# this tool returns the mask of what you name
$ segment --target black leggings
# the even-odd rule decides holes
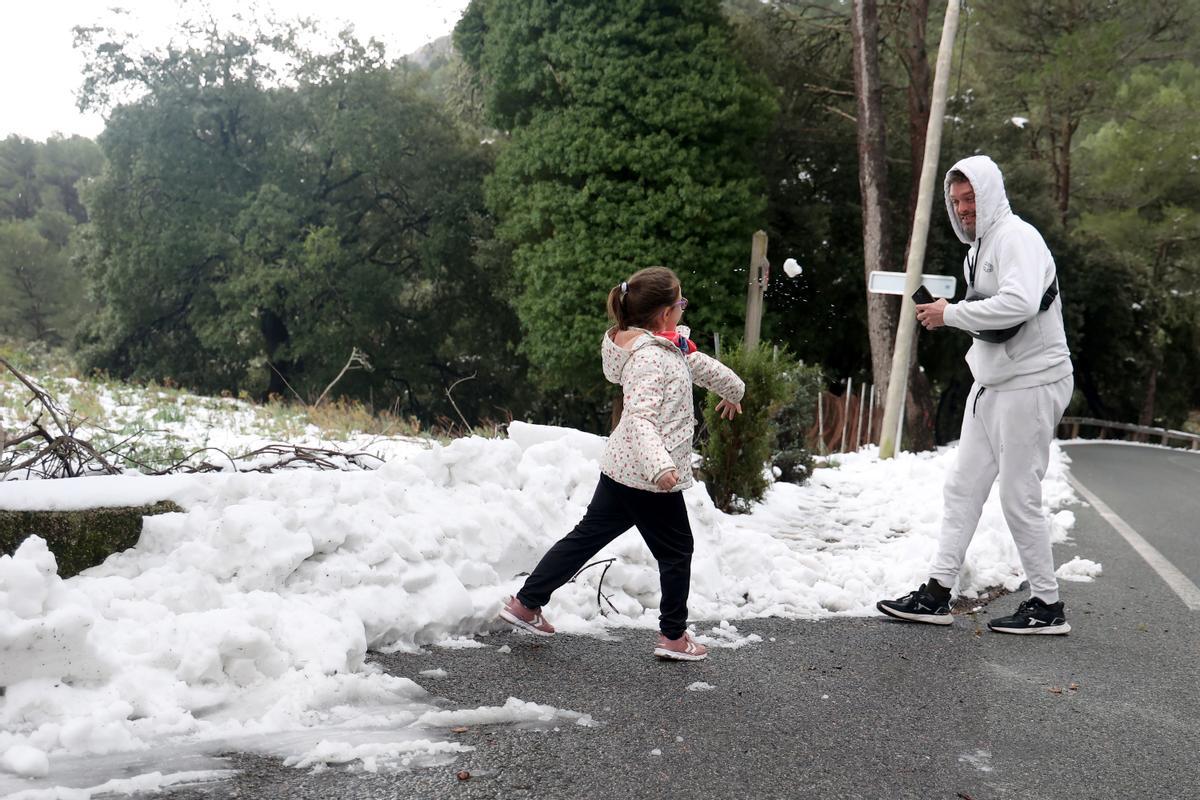
[[[585,516],[569,534],[555,544],[542,558],[517,595],[517,599],[528,608],[539,608],[548,602],[552,593],[569,580],[600,550],[631,527],[636,526],[658,562],[662,595],[660,606],[660,629],[667,638],[678,639],[686,630],[687,612],[693,539],[682,492],[659,493],[627,487],[602,474]]]

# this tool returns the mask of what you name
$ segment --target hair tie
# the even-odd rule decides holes
[[[622,299],[628,292],[628,283],[624,281],[620,285]]]

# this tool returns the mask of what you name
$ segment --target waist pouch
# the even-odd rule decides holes
[[[1002,343],[1014,337],[1025,323],[1021,322],[1014,326],[1000,329],[979,331],[965,330],[969,335],[980,340],[992,343]],[[1046,311],[1052,304],[1059,292],[1057,277],[1048,289],[1044,293],[1039,306],[1039,313]],[[972,302],[985,299],[990,296],[981,294],[970,288],[964,298],[964,302]]]

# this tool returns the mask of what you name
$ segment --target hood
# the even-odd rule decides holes
[[[602,358],[604,374],[608,381],[615,384],[620,384],[624,368],[634,353],[643,347],[652,346],[660,346],[682,356],[682,354],[677,346],[665,338],[654,335],[648,331],[640,338],[635,341],[632,349],[628,350],[617,345],[612,339],[617,328],[614,327],[605,332],[602,342]],[[676,330],[683,335],[690,338],[690,330],[687,326],[679,325]]]
[[[1000,220],[1011,213],[1000,169],[989,157],[980,155],[959,160],[947,173],[944,179],[944,195],[950,221],[958,237],[963,243],[972,244],[973,240],[967,237],[951,203],[949,173],[955,169],[966,175],[974,190],[976,202],[976,239],[982,238]]]

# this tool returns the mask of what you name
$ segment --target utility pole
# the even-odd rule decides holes
[[[751,253],[748,272],[748,284],[744,341],[744,348],[748,351],[757,347],[760,338],[761,324],[764,307],[764,297],[769,275],[769,265],[767,258],[768,236],[763,230],[753,233]]]
[[[946,9],[935,73],[933,92],[910,248],[906,265],[906,279],[893,355],[880,443],[880,458],[892,458],[899,445],[898,422],[902,416],[909,364],[916,326],[914,303],[911,296],[921,284],[923,267],[945,110],[954,40],[956,35],[961,0],[950,0]]]

